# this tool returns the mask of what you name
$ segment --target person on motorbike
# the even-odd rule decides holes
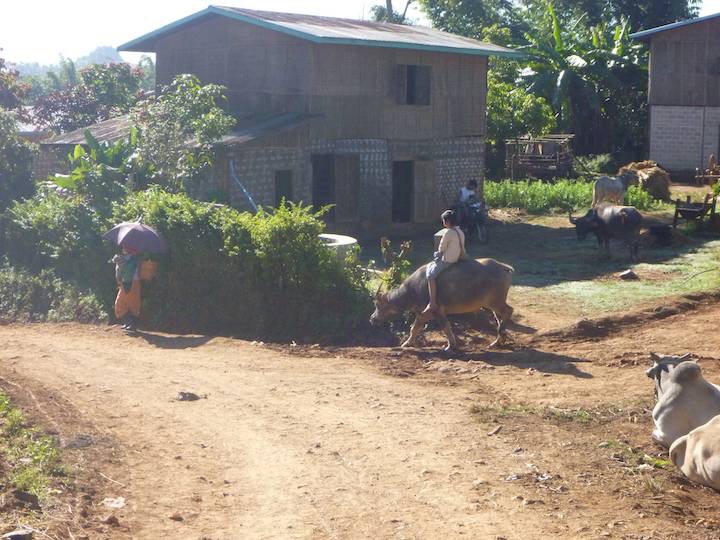
[[[460,188],[459,196],[458,199],[461,204],[467,204],[473,198],[477,199],[477,190],[478,184],[476,180],[472,179],[466,183],[466,185]]]

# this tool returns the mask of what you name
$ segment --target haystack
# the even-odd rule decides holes
[[[621,168],[619,172],[620,176],[624,173],[632,171],[636,174],[640,187],[651,195],[652,197],[666,201],[670,201],[670,187],[671,179],[669,173],[658,166],[654,161],[648,160],[644,161],[631,163]]]

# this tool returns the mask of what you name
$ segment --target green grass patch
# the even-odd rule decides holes
[[[41,498],[46,498],[52,477],[64,476],[65,472],[61,464],[60,454],[56,440],[51,437],[41,434],[34,428],[29,426],[20,410],[11,406],[8,396],[0,392],[0,430],[2,434],[0,438],[0,454],[6,463],[5,471],[6,475],[5,482],[18,489],[32,493]]]
[[[569,212],[584,208],[589,208],[592,201],[592,191],[593,183],[581,180],[564,179],[549,183],[538,181],[515,181],[505,180],[497,182],[486,181],[484,185],[484,196],[489,208],[518,208],[532,214],[538,214],[556,211]],[[656,210],[664,208],[666,204],[653,198],[646,192],[635,186],[631,186],[626,195],[625,204],[634,206],[640,210]]]
[[[612,450],[615,457],[628,465],[637,466],[645,464],[650,465],[657,469],[665,469],[674,467],[672,461],[648,455],[640,449],[634,448],[630,445],[616,439],[610,439],[600,444],[600,447]]]
[[[590,410],[580,409],[568,409],[553,407],[544,407],[521,404],[511,404],[507,405],[495,404],[473,404],[470,409],[471,414],[475,415],[484,420],[496,420],[504,418],[520,416],[537,416],[549,420],[554,420],[568,422],[576,422],[582,424],[587,424],[597,419],[597,415]]]
[[[645,302],[666,297],[716,289],[720,288],[720,255],[720,241],[711,241],[685,253],[677,255],[668,250],[654,250],[641,252],[648,261],[632,266],[641,279],[634,281],[622,281],[616,278],[600,280],[570,280],[545,287],[541,293],[574,303],[583,315],[587,315],[626,310]],[[596,265],[612,265],[608,262],[598,261],[596,256]],[[609,266],[607,271],[612,272],[619,270]]]

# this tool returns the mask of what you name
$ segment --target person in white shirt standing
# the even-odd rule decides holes
[[[423,313],[435,312],[438,308],[436,296],[437,289],[436,280],[437,276],[451,265],[466,257],[464,245],[465,241],[465,235],[458,225],[457,214],[452,210],[446,210],[441,216],[444,229],[439,245],[438,251],[434,252],[433,259],[426,267],[426,277],[428,281],[428,286],[430,298],[429,302]]]

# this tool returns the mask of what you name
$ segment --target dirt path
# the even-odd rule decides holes
[[[697,350],[710,377],[717,376],[717,338],[679,340],[679,336],[695,336],[720,314],[720,308],[713,304],[604,339],[548,340],[490,354],[480,348],[457,362],[447,357],[383,349],[357,349],[336,353],[281,351],[230,339],[148,334],[129,338],[113,328],[72,325],[0,326],[0,382],[46,429],[57,432],[64,444],[90,439],[91,446],[65,451],[91,485],[72,511],[85,517],[65,516],[75,526],[74,537],[103,538],[549,538],[674,538],[692,528],[692,538],[716,537],[718,530],[714,515],[718,494],[684,484],[672,469],[638,473],[636,455],[661,453],[649,442],[652,386],[643,374],[648,350]],[[125,496],[127,507],[113,511],[102,506],[103,498]],[[190,403],[174,400],[180,390],[207,397]],[[104,525],[101,520],[113,512],[121,525]]]

